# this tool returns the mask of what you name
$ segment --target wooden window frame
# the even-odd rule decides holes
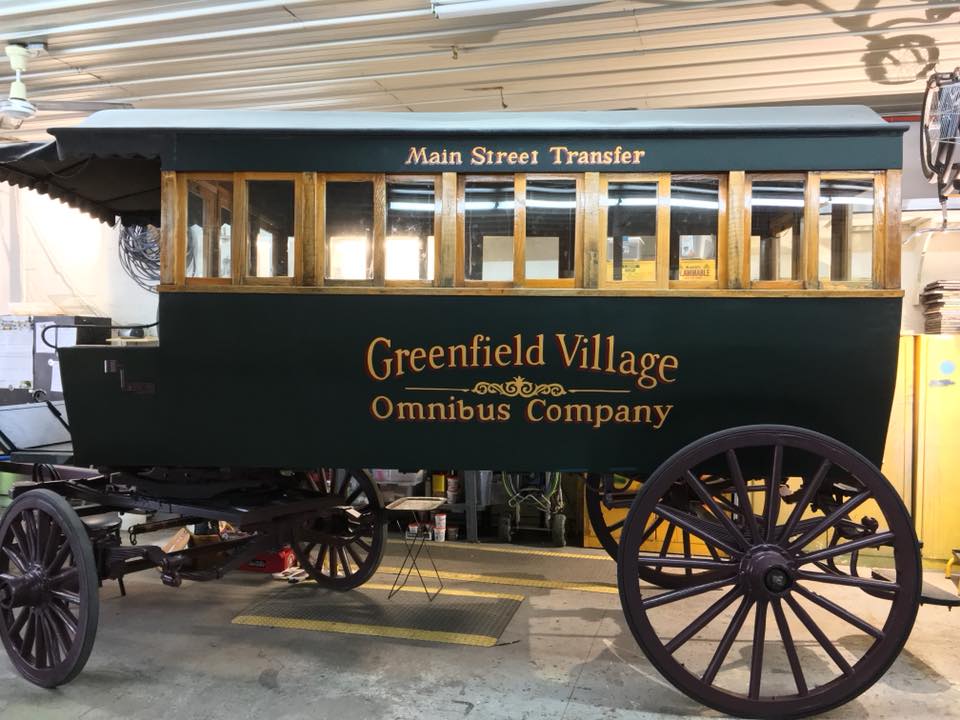
[[[728,269],[727,264],[729,224],[729,172],[684,172],[669,173],[670,187],[670,200],[672,200],[672,186],[675,178],[692,177],[709,177],[718,179],[718,196],[716,264],[716,280],[694,280],[668,279],[667,287],[679,289],[721,289],[727,286]],[[669,233],[668,235],[667,275],[669,279]],[[669,216],[672,205],[668,203],[667,212]],[[670,232],[670,221],[668,216],[667,228]]]
[[[384,272],[383,286],[388,288],[395,287],[434,287],[439,285],[441,275],[440,262],[442,222],[443,217],[442,200],[442,175],[429,173],[419,174],[396,174],[386,173],[384,187],[383,220],[384,236],[383,240]],[[432,181],[434,190],[434,226],[433,239],[434,262],[434,277],[428,280],[389,280],[385,278],[385,261],[386,221],[388,209],[386,195],[386,186],[392,182],[399,183],[418,183],[427,184],[427,181]]]
[[[301,286],[303,282],[303,247],[306,236],[306,218],[303,212],[305,185],[302,173],[288,172],[240,172],[235,174],[234,195],[234,234],[240,228],[240,251],[234,258],[233,271],[236,284],[252,286]],[[251,181],[286,181],[294,183],[294,276],[261,277],[249,274],[249,241],[248,234],[249,196],[247,183]]]
[[[792,173],[768,173],[762,172],[746,173],[744,183],[743,212],[743,237],[740,273],[743,287],[754,289],[803,289],[807,284],[808,255],[811,251],[810,242],[811,236],[807,214],[808,198],[807,188],[810,182],[809,173],[800,171]],[[800,255],[798,259],[798,279],[753,280],[751,276],[752,200],[752,183],[756,179],[778,181],[802,181],[804,203],[802,210],[804,228],[800,238]]]
[[[882,288],[886,245],[886,171],[819,171],[809,173],[808,184],[813,186],[809,196],[807,211],[812,220],[810,229],[812,245],[809,246],[808,287],[826,290],[858,290]],[[869,280],[854,280],[838,281],[820,278],[819,273],[819,254],[820,246],[819,223],[820,188],[822,180],[873,180],[873,217],[871,269],[871,276]]]
[[[667,288],[669,280],[669,253],[670,231],[669,202],[670,172],[658,173],[616,173],[602,174],[600,180],[599,205],[599,246],[597,255],[598,259],[598,285],[599,289],[632,288]],[[608,279],[606,275],[608,224],[608,209],[607,202],[610,182],[632,182],[657,182],[656,225],[656,256],[655,277],[654,281],[618,280]]]
[[[514,267],[514,287],[545,288],[576,288],[582,286],[583,268],[583,230],[585,209],[584,204],[584,173],[525,173],[516,175],[522,178],[522,183],[515,184],[516,205],[515,210]],[[525,274],[526,270],[526,186],[528,177],[533,177],[537,180],[573,180],[575,193],[574,239],[573,255],[574,261],[574,274],[572,278],[540,279],[527,279]],[[522,195],[516,191],[522,186]]]
[[[517,275],[517,243],[519,216],[518,210],[519,200],[518,185],[521,181],[522,174],[470,174],[464,173],[457,176],[457,228],[454,278],[456,286],[464,287],[503,288],[514,288]],[[490,183],[507,181],[512,179],[514,186],[513,239],[514,237],[513,281],[490,281],[469,279],[465,278],[465,189],[468,182]]]
[[[318,175],[316,235],[317,284],[330,287],[384,287],[386,202],[385,173],[324,173]],[[373,278],[355,279],[338,279],[326,277],[327,238],[326,217],[326,191],[328,182],[371,182],[373,191],[373,225],[372,230]]]
[[[464,173],[457,176],[457,225],[454,282],[458,287],[511,288],[581,288],[584,269],[583,247],[584,241],[585,193],[585,173],[538,173],[472,174]],[[526,188],[528,176],[539,180],[574,180],[576,202],[574,224],[574,276],[570,278],[542,279],[529,279],[525,278],[526,220]],[[491,281],[467,279],[465,275],[465,190],[468,182],[488,183],[501,182],[512,178],[514,185],[513,243],[513,281]]]
[[[236,233],[236,218],[237,186],[234,173],[178,173],[176,177],[176,205],[174,237],[174,284],[181,287],[192,286],[212,286],[233,284],[234,259],[238,248],[238,239]],[[233,182],[233,189],[231,201],[231,277],[186,277],[187,231],[188,190],[190,182]],[[204,198],[204,212],[207,212],[207,199]]]

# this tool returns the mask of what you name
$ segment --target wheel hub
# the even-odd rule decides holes
[[[745,556],[741,566],[741,575],[755,597],[775,597],[780,596],[790,589],[794,581],[793,570],[793,565],[781,549],[771,546],[760,546]]]
[[[24,606],[36,606],[42,601],[46,584],[46,575],[41,569],[33,568],[24,575],[14,576],[7,574],[0,574],[0,607],[11,609]]]

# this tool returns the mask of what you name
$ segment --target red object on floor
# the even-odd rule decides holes
[[[285,547],[277,552],[262,553],[256,556],[250,561],[238,569],[251,572],[272,573],[281,572],[291,567],[297,563],[293,552],[289,547]]]

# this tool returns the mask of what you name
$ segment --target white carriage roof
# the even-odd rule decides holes
[[[349,132],[459,132],[480,133],[503,132],[619,132],[772,130],[861,129],[890,127],[879,115],[865,106],[851,105],[758,107],[629,111],[414,113],[345,111],[257,111],[237,109],[216,110],[190,109],[183,110],[163,109],[105,110],[91,115],[78,126],[86,130],[157,129],[176,131],[205,130]]]

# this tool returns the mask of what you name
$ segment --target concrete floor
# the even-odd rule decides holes
[[[284,586],[263,576],[236,573],[217,583],[185,583],[179,590],[162,586],[152,571],[127,578],[128,597],[120,598],[114,582],[102,589],[100,628],[94,651],[83,673],[69,685],[51,692],[37,688],[18,677],[5,657],[0,660],[0,717],[7,720],[188,718],[192,720],[318,718],[342,720],[492,718],[568,720],[718,716],[685,697],[660,677],[641,653],[624,622],[616,593],[449,582],[449,586],[523,593],[527,597],[495,647],[487,648],[233,625],[231,619],[256,600]],[[824,717],[903,718],[956,718],[960,704],[960,672],[957,649],[960,638],[960,613],[924,606],[905,651],[881,681],[860,698]],[[507,546],[485,546],[483,550],[447,548],[438,564],[485,574],[510,575],[514,554],[490,551]],[[589,561],[589,581],[615,583],[615,565],[606,559]],[[572,573],[583,560],[543,558],[541,578],[552,578],[551,564],[560,562]],[[943,577],[930,572],[927,579],[949,588]],[[863,596],[850,590],[850,607]]]

